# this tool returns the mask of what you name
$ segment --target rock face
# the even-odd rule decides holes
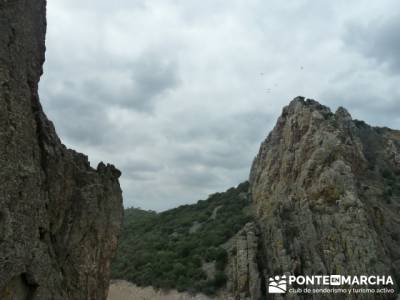
[[[275,127],[261,146],[260,150],[254,161],[250,176],[250,190],[261,235],[261,251],[259,255],[262,259],[261,268],[265,276],[280,275],[287,273],[298,275],[337,274],[348,275],[392,275],[396,289],[400,282],[400,132],[386,128],[377,128],[371,127],[360,121],[353,120],[348,112],[341,107],[333,114],[329,109],[315,101],[297,97],[285,108]],[[380,299],[377,295],[362,294],[359,299]],[[325,295],[326,300],[334,296]],[[357,296],[347,296],[353,299]]]
[[[243,300],[260,299],[262,290],[261,289],[261,279],[258,260],[259,230],[253,222],[245,224],[245,227],[236,234],[229,243],[228,251],[229,255],[228,264],[226,270],[228,281],[226,291],[231,294],[238,300]]]
[[[118,179],[120,172],[111,165],[99,164],[96,170],[90,167],[87,157],[65,147],[58,138],[52,124],[43,113],[38,96],[38,84],[44,60],[46,20],[45,16],[46,4],[44,0],[8,0],[0,2],[0,187],[0,299],[105,299],[108,288],[110,259],[115,251],[122,215],[122,199]]]

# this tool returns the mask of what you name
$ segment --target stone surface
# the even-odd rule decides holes
[[[228,280],[227,283],[226,291],[232,295],[238,300],[242,300],[259,299],[261,296],[261,278],[258,266],[258,258],[259,231],[254,223],[251,222],[246,224],[243,229],[238,232],[227,244],[228,257],[228,264],[226,270]]]
[[[250,190],[257,222],[260,228],[260,256],[262,260],[259,266],[265,276],[280,275],[286,273],[298,275],[334,274],[353,275],[391,275],[395,281],[395,289],[399,286],[400,274],[400,218],[400,167],[399,162],[400,132],[386,128],[374,128],[360,121],[353,120],[348,112],[343,108],[339,108],[336,113],[315,101],[298,97],[285,107],[275,127],[262,144],[259,152],[253,163],[250,176]],[[381,299],[376,295],[364,295],[350,299]]]
[[[122,215],[122,199],[118,179],[120,172],[112,166],[100,163],[96,170],[90,167],[87,156],[66,148],[59,140],[52,124],[43,113],[38,96],[38,82],[41,74],[45,51],[46,5],[44,0],[8,0],[0,2],[0,267],[0,299],[106,299],[108,287],[110,259],[115,251]]]

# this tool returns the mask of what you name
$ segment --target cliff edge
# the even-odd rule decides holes
[[[261,236],[261,241],[259,257],[262,262],[261,271],[265,277],[284,274],[301,275],[335,274],[346,275],[391,275],[394,282],[393,287],[396,291],[400,281],[400,222],[399,218],[400,206],[400,132],[387,128],[372,127],[361,121],[353,120],[350,115],[344,108],[339,108],[334,114],[328,108],[315,101],[297,97],[284,109],[275,127],[262,144],[252,166],[250,177],[250,191]],[[342,296],[354,299],[380,299],[378,295],[362,295]],[[326,299],[335,299],[334,295],[323,295]],[[391,295],[381,295],[386,299]]]
[[[44,60],[46,21],[46,1],[7,0],[0,3],[0,186],[0,299],[106,299],[109,280],[110,260],[115,251],[123,212],[121,191],[118,180],[120,172],[111,165],[100,164],[96,169],[91,168],[86,156],[66,148],[58,138],[52,124],[43,113],[38,96],[38,85]]]

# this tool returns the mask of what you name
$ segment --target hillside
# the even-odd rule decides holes
[[[116,257],[112,265],[112,279],[124,279],[141,286],[150,286],[166,289],[175,289],[179,291],[200,292],[207,294],[214,294],[216,290],[224,286],[227,279],[224,271],[228,260],[228,254],[224,244],[231,238],[250,220],[248,194],[247,196],[248,183],[245,182],[222,193],[215,193],[206,200],[201,200],[192,205],[186,205],[160,213],[131,208],[125,210],[124,223]]]

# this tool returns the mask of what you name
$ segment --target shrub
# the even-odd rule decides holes
[[[225,286],[227,280],[227,276],[222,272],[217,272],[215,275],[214,281],[214,285],[216,288],[220,288],[224,286]]]
[[[225,267],[227,263],[228,259],[228,255],[226,251],[227,250],[221,249],[223,248],[219,248],[217,249],[216,258],[216,269],[221,271],[224,270]]]
[[[393,174],[390,170],[386,169],[381,172],[381,173],[384,178],[389,180],[393,180],[394,179],[394,175]]]

